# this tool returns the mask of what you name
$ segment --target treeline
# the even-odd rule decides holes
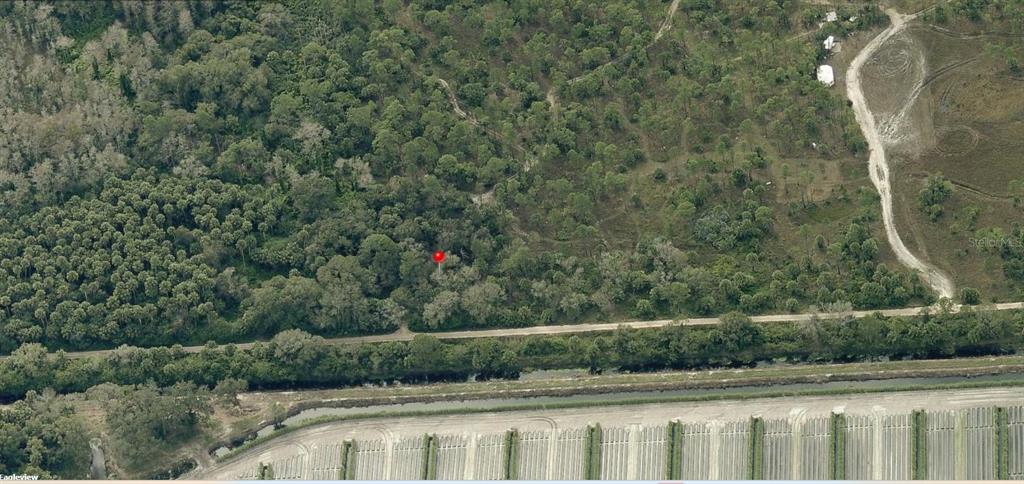
[[[1006,353],[1017,350],[1024,342],[1024,313],[1017,311],[970,312],[889,318],[874,316],[850,320],[830,319],[804,323],[752,324],[749,318],[738,313],[728,314],[721,325],[706,327],[675,326],[650,330],[619,330],[609,334],[488,339],[446,342],[422,334],[412,341],[344,346],[327,344],[322,338],[296,330],[285,331],[270,341],[242,351],[233,345],[210,345],[197,353],[187,353],[178,348],[120,348],[105,356],[70,359],[60,353],[48,354],[37,344],[27,344],[0,363],[0,397],[9,400],[20,398],[28,391],[52,388],[59,392],[80,392],[100,383],[173,385],[182,381],[212,388],[225,382],[243,381],[258,389],[352,385],[398,381],[415,382],[445,380],[515,378],[524,369],[590,368],[593,372],[611,368],[626,371],[744,366],[763,361],[821,362],[870,360],[876,358],[935,358]]]
[[[0,400],[24,398],[0,410],[0,473],[38,475],[44,478],[85,478],[89,471],[89,430],[68,399],[83,397],[58,395],[53,392],[85,392],[84,398],[101,404],[107,436],[103,447],[125,477],[156,470],[154,457],[170,455],[208,429],[214,401],[229,409],[238,405],[237,393],[249,387],[244,378],[260,389],[347,385],[407,381],[513,378],[524,369],[589,368],[594,371],[609,369],[635,371],[751,365],[763,361],[858,361],[879,358],[934,358],[1014,352],[1024,346],[1024,311],[938,313],[912,318],[867,317],[854,320],[832,319],[798,323],[755,325],[739,313],[727,315],[723,324],[712,327],[671,327],[654,330],[618,330],[614,333],[444,342],[421,334],[414,341],[356,346],[332,346],[317,337],[294,330],[283,333],[271,342],[243,351],[231,345],[212,345],[198,353],[185,353],[178,349],[121,348],[106,356],[75,359],[46,353],[36,344],[23,345],[11,358],[0,360]]]

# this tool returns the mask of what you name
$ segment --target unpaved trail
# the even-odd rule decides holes
[[[91,453],[90,478],[95,479],[102,480],[107,478],[105,455],[101,447],[102,440],[93,437],[89,442]]]
[[[670,5],[665,17],[663,21],[655,35],[652,43],[657,41],[671,28],[673,19],[679,6],[680,0],[673,0]]]
[[[467,112],[462,109],[454,92],[447,81],[441,78],[437,78],[438,83],[444,88],[448,97],[453,110],[458,116],[468,120],[472,124],[479,127],[478,123],[474,117],[470,116]]]
[[[503,135],[479,122],[473,114],[467,112],[462,108],[454,91],[446,80],[438,77],[436,79],[446,92],[448,98],[454,112],[459,116],[477,128],[481,129],[498,142],[504,143],[523,154],[525,159],[522,164],[522,168],[524,172],[529,172],[532,167],[536,164],[536,159],[521,145],[515,141],[507,140]],[[479,203],[493,198],[493,188],[491,191],[474,197],[474,202]]]
[[[498,329],[465,330],[441,332],[417,332],[405,328],[392,333],[378,335],[325,338],[325,343],[332,345],[351,345],[413,340],[417,335],[428,335],[443,340],[454,340],[482,338],[520,337],[542,335],[559,335],[610,332],[623,328],[640,329],[653,329],[671,326],[707,326],[720,324],[722,320],[718,317],[672,319],[538,326]],[[878,315],[885,317],[914,317],[925,311],[935,313],[944,310],[940,305],[927,306],[915,306],[893,309],[844,311],[836,313],[814,311],[810,312],[761,315],[751,316],[751,321],[756,324],[766,324],[796,322],[810,322],[821,319],[851,318],[855,319]],[[1007,302],[1002,303],[972,306],[953,304],[947,308],[952,314],[968,308],[974,311],[1003,311],[1024,309],[1024,302]],[[90,350],[63,353],[68,358],[106,357],[119,349],[107,350]],[[239,350],[248,350],[264,340],[232,344]],[[186,353],[198,353],[206,349],[205,345],[178,347]],[[11,358],[5,355],[0,360]]]
[[[953,299],[955,286],[950,277],[936,267],[916,257],[905,245],[895,227],[890,172],[881,133],[865,100],[861,84],[861,68],[885,42],[904,29],[906,22],[913,19],[916,15],[902,15],[889,8],[885,13],[891,18],[891,25],[868,43],[858,54],[849,67],[846,78],[848,96],[852,103],[856,119],[861,128],[869,147],[869,169],[870,177],[880,196],[881,200],[884,226],[889,243],[900,262],[912,269],[920,272],[927,283],[942,297]]]
[[[662,38],[664,34],[670,30],[672,26],[672,22],[681,0],[673,0],[669,7],[663,20],[652,39],[644,48],[645,50],[650,48]],[[607,66],[621,62],[631,56],[633,52],[627,52],[609,61],[586,72],[568,80],[566,84],[572,84],[581,80],[589,75],[602,69]],[[549,89],[549,95],[554,92]]]

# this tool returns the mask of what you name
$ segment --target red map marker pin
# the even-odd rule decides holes
[[[446,255],[444,251],[435,251],[432,256],[433,260],[437,264],[438,272],[438,276],[442,275],[441,274],[441,265],[445,259]]]

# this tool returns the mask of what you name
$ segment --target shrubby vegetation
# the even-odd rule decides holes
[[[71,406],[51,391],[41,393],[29,392],[24,399],[7,408],[0,408],[0,475],[20,474],[38,476],[43,479],[63,478],[68,479],[80,479],[88,477],[89,461],[89,445],[83,425]]]
[[[943,204],[953,193],[953,183],[940,174],[927,177],[925,181],[924,186],[918,196],[919,207],[921,211],[928,215],[933,222],[938,220],[943,215]]]
[[[782,40],[814,27],[826,7],[785,2],[683,1],[669,31],[653,42],[668,5],[640,1],[449,4],[416,0],[409,2],[76,2],[0,4],[3,93],[0,102],[0,354],[32,342],[68,349],[253,339],[293,328],[324,335],[389,332],[406,323],[419,330],[567,323],[585,319],[790,310],[844,299],[864,308],[897,305],[931,298],[917,279],[879,265],[875,239],[877,201],[866,195],[829,199],[850,214],[820,233],[826,242],[819,254],[802,253],[779,241],[778,223],[810,224],[799,215],[817,204],[805,195],[815,175],[799,172],[799,199],[782,206],[768,188],[778,156],[841,157],[864,150],[859,131],[842,99],[813,80],[819,43]],[[885,18],[875,9],[842,12],[859,20],[837,22],[816,35],[867,28]],[[443,274],[436,276],[428,254],[438,248],[451,253]],[[624,235],[627,218],[622,212],[642,214],[644,225]],[[445,79],[466,116],[457,114],[440,79]],[[663,164],[651,176],[643,175],[651,163]]]
[[[85,395],[70,397],[56,395],[51,388],[41,392],[29,391],[23,399],[8,407],[0,408],[0,473],[7,475],[17,473],[48,479],[86,479],[92,476],[90,438],[95,438],[103,451],[107,469],[94,469],[111,473],[109,478],[122,478],[165,469],[172,462],[176,451],[211,428],[209,420],[215,401],[219,401],[228,408],[237,405],[236,393],[245,390],[245,382],[228,379],[212,390],[189,383],[178,383],[161,390],[152,384],[128,385],[101,384],[88,389]],[[85,425],[89,412],[80,412],[85,399],[100,404],[102,421]]]
[[[1006,277],[1013,281],[1024,282],[1024,227],[1018,224],[1008,234],[999,227],[979,230],[975,243],[980,250],[1000,255],[1003,260],[1003,271]]]
[[[1019,3],[1012,1],[976,0],[945,0],[937,3],[929,18],[940,23],[944,23],[952,19],[964,19],[978,23],[985,22],[989,23],[1003,21],[1014,21],[1018,22],[1024,18],[1024,8]]]
[[[178,383],[161,390],[151,383],[142,385],[99,385],[89,389],[87,395],[89,399],[103,402],[104,422],[111,436],[110,445],[117,462],[125,468],[143,468],[152,467],[154,462],[163,461],[166,466],[171,451],[177,446],[195,437],[209,421],[212,410],[211,393],[209,389],[186,383]]]
[[[349,385],[401,381],[485,379],[516,377],[524,369],[590,368],[594,372],[610,369],[633,371],[743,366],[765,361],[823,362],[868,360],[878,358],[930,358],[1007,353],[1024,346],[1024,312],[967,312],[955,314],[938,313],[915,317],[868,317],[857,319],[826,319],[805,323],[754,324],[743,314],[730,313],[722,324],[712,327],[675,326],[654,330],[620,330],[608,334],[444,341],[422,334],[411,341],[349,346],[330,345],[321,338],[298,330],[285,331],[271,341],[243,350],[231,345],[211,345],[197,353],[187,353],[177,348],[120,348],[107,356],[70,359],[59,353],[49,355],[37,344],[24,345],[10,359],[0,360],[0,398],[18,398],[29,391],[49,387],[61,392],[77,392],[102,383],[169,386],[181,381],[207,387],[231,385],[243,380],[256,389]]]
[[[968,0],[949,0],[939,3],[926,19],[942,24],[960,23],[954,26],[968,31],[972,28],[982,31],[1006,33],[1011,35],[1000,35],[998,42],[994,41],[987,45],[986,53],[1001,62],[1005,67],[1005,71],[996,73],[1018,79],[1024,74],[1024,41],[1019,34],[1024,33],[1024,4],[1012,1]],[[1019,223],[1014,223],[1008,232],[1000,227],[986,228],[976,231],[975,246],[982,251],[997,254],[1003,259],[1003,274],[1012,282],[1024,282],[1024,231]],[[1021,208],[1024,195],[1024,180],[1006,180],[1014,208]]]
[[[925,13],[925,19],[943,25],[948,25],[955,22],[968,23],[974,27],[982,26],[982,29],[994,32],[1007,32],[1015,35],[1002,36],[999,42],[989,42],[985,53],[1001,62],[1009,75],[1018,78],[1024,75],[1024,43],[1017,34],[1022,33],[1022,25],[1024,25],[1024,5],[1016,1],[980,0],[944,0],[937,3],[934,9]]]

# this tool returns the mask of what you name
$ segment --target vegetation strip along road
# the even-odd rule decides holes
[[[406,330],[382,335],[330,338],[324,339],[327,343],[335,345],[359,344],[398,341],[411,341],[418,335],[429,335],[441,340],[569,334],[599,332],[610,332],[623,327],[634,329],[655,329],[674,325],[687,326],[705,326],[721,324],[722,317],[710,317],[708,318],[664,319],[660,320],[542,326],[486,330],[472,330],[424,333]],[[926,310],[936,312],[944,310],[941,305],[935,305],[879,310],[861,310],[836,313],[809,312],[805,313],[763,315],[750,317],[751,321],[757,324],[812,321],[818,319],[861,318],[877,314],[886,317],[902,317],[915,316]],[[951,304],[947,309],[952,313],[957,313],[967,308],[977,311],[998,311],[1024,309],[1024,301],[972,306]],[[66,352],[68,358],[79,358],[109,355],[113,350],[96,350],[92,351]],[[198,353],[207,346],[201,346],[186,346],[181,349],[188,353]],[[234,344],[239,349],[248,349],[253,347],[257,342]],[[0,356],[2,360],[8,356]]]

